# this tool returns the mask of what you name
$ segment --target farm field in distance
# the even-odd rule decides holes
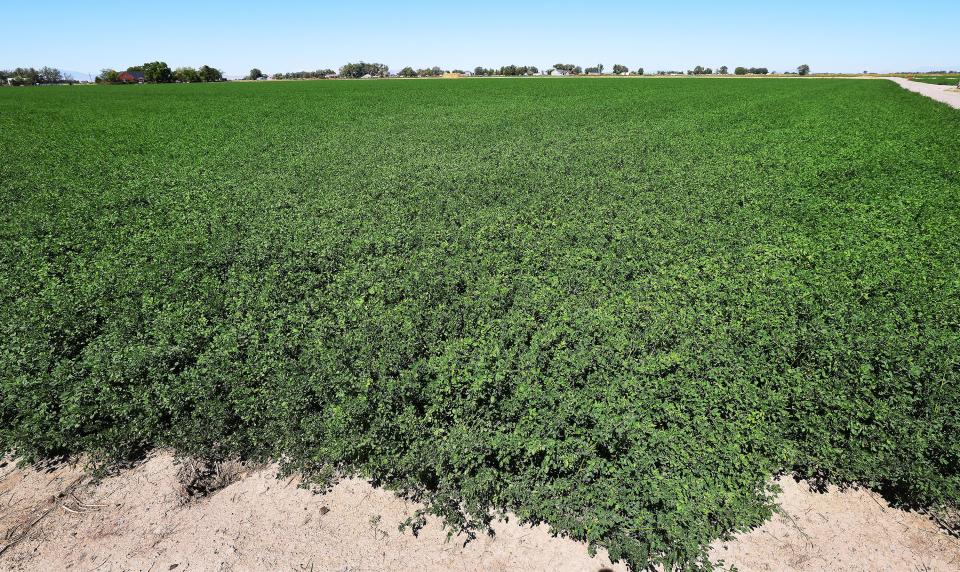
[[[960,125],[960,113],[886,81],[509,79],[289,82],[8,89],[0,92],[0,329],[0,448],[33,459],[86,452],[102,463],[131,459],[159,446],[206,458],[275,459],[318,482],[353,473],[422,500],[456,529],[482,529],[504,511],[600,547],[633,566],[705,564],[708,544],[771,516],[770,476],[784,471],[835,483],[862,483],[907,506],[935,507],[960,503]]]
[[[956,86],[960,80],[960,75],[952,75],[917,76],[909,78],[914,81],[939,85],[952,85]]]

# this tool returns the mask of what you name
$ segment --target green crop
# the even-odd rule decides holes
[[[960,113],[884,81],[497,79],[29,88],[0,90],[0,447],[28,458],[84,452],[109,460],[131,458],[152,447],[172,447],[185,454],[277,459],[312,478],[356,473],[421,500],[455,529],[476,530],[506,511],[609,551],[632,565],[709,566],[704,549],[711,541],[765,521],[772,508],[768,479],[779,471],[874,487],[900,503],[928,505],[960,501],[960,138]]]
[[[960,75],[939,75],[937,76],[914,76],[909,79],[914,81],[939,85],[950,85],[957,86],[960,82]]]

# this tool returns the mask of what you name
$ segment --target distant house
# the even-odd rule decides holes
[[[133,72],[129,71],[125,71],[117,74],[117,81],[124,83],[143,83],[145,77],[143,72],[135,71]]]

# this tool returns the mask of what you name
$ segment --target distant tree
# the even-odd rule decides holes
[[[12,70],[8,69],[4,69],[0,70],[0,86],[5,86],[12,85],[17,86],[41,84],[76,83],[73,77],[59,69],[45,66],[38,70],[32,67],[25,68],[21,67]]]
[[[203,64],[197,71],[201,81],[206,82],[216,82],[223,81],[223,75],[220,70]]]
[[[321,69],[313,71],[305,71],[281,73],[277,73],[273,75],[273,79],[285,79],[289,80],[294,79],[324,79],[330,76],[335,76],[336,72],[331,69]]]
[[[157,61],[155,62],[145,63],[143,66],[144,79],[146,82],[157,83],[170,83],[173,79],[173,72],[165,62]]]
[[[141,73],[145,72],[145,65],[139,65],[135,66],[131,66],[126,69],[127,72],[141,72]]]
[[[113,83],[117,82],[117,77],[120,73],[111,68],[106,68],[101,70],[101,73],[95,78],[95,82],[100,83]]]
[[[803,64],[797,68],[797,73],[802,76],[807,76],[810,72],[810,66],[806,64]]]
[[[619,64],[615,64],[612,69],[613,73],[618,75],[622,74],[626,74],[629,71],[627,67]]]
[[[438,66],[435,66],[431,68],[426,68],[417,70],[416,75],[419,77],[438,77],[444,73],[442,69]]]
[[[191,67],[180,67],[173,71],[174,80],[185,83],[192,83],[200,81],[200,75],[197,70]]]
[[[401,77],[411,78],[412,77],[416,77],[417,75],[416,71],[412,67],[408,66],[402,69],[398,74]]]
[[[718,70],[718,73],[722,75],[727,75],[728,73],[728,67],[724,65],[725,66],[721,66]]]
[[[366,75],[374,77],[387,77],[389,74],[389,69],[386,64],[361,62],[357,63],[350,63],[346,64],[340,68],[340,76],[348,78],[361,78]]]
[[[259,68],[252,68],[249,73],[247,79],[253,80],[257,80],[262,77],[266,77]]]
[[[62,72],[56,68],[45,66],[38,71],[37,78],[37,83],[48,84],[54,84],[61,83],[64,79]]]
[[[450,73],[457,74],[462,74],[460,75],[467,73],[463,70],[459,69],[454,69],[450,71]]]
[[[589,67],[584,70],[587,74],[598,74],[602,73],[602,68],[599,66],[595,66],[593,67]]]
[[[579,66],[574,66],[571,71],[574,75],[580,75],[583,73],[583,69]]]
[[[18,67],[10,73],[9,83],[13,85],[32,85],[40,83],[40,75],[39,71],[31,67],[28,68]]]
[[[637,75],[643,76],[644,74],[644,69],[643,67],[639,67],[636,72]]]
[[[518,66],[511,64],[507,66],[504,66],[498,70],[498,75],[512,76],[535,75],[541,72],[536,66]]]
[[[599,71],[599,73],[603,73],[604,67],[605,66],[601,63],[596,66]]]
[[[497,72],[497,75],[506,76],[521,76],[534,75],[540,72],[536,66],[519,66],[511,64],[500,68]]]
[[[747,68],[739,66],[735,68],[735,75],[746,75],[748,72]]]

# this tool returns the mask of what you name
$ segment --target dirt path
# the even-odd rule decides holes
[[[590,559],[583,544],[550,536],[546,527],[520,527],[513,522],[496,524],[496,538],[483,537],[464,545],[462,537],[445,542],[446,534],[434,520],[417,536],[398,532],[397,525],[417,507],[360,480],[346,480],[321,496],[296,487],[296,481],[277,481],[273,468],[236,472],[237,481],[203,499],[187,501],[172,456],[159,453],[140,465],[94,485],[85,480],[66,494],[62,493],[84,475],[78,466],[64,466],[50,472],[14,469],[11,463],[0,469],[0,551],[0,570],[178,570],[334,570],[338,571],[397,570],[423,571],[472,570],[575,571],[626,570],[622,565],[611,565],[603,552]],[[807,487],[786,478],[781,502],[786,513],[756,530],[713,548],[712,557],[746,570],[960,570],[960,540],[946,534],[922,515],[889,508],[880,498],[866,490],[812,494]]]
[[[918,93],[949,105],[952,107],[960,109],[960,90],[955,86],[949,86],[929,84],[920,82],[911,81],[904,78],[894,77],[886,77],[880,79],[887,79],[896,83],[905,89]]]

